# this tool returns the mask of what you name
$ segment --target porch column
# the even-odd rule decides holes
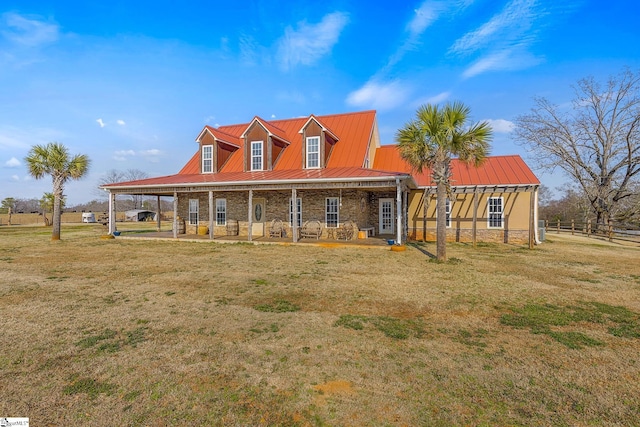
[[[402,191],[399,178],[396,178],[396,187],[397,192],[396,197],[396,232],[397,236],[396,243],[401,244],[402,242]]]
[[[427,227],[427,219],[429,203],[430,199],[430,195],[427,188],[424,189],[423,198],[423,236],[422,241],[426,241]]]
[[[252,217],[253,205],[252,207],[253,190],[251,189],[249,190],[248,203],[248,241],[251,242],[252,240]]]
[[[209,200],[209,238],[213,240],[214,234],[214,204],[213,191],[209,191],[208,196]]]
[[[177,217],[178,209],[178,196],[177,192],[174,192],[173,199],[173,238],[178,238],[178,215]]]
[[[536,190],[533,190],[530,194],[530,201],[529,224],[529,249],[534,249],[535,233],[535,217],[534,212],[535,198],[535,194]]]
[[[292,217],[293,215],[292,222],[292,227],[293,241],[295,244],[298,240],[298,236],[297,229],[298,229],[297,222],[297,218],[298,214],[297,209],[297,191],[294,187],[292,190]]]
[[[403,230],[403,237],[404,241],[408,241],[408,230],[409,218],[408,214],[409,204],[409,191],[405,189],[404,194],[404,198],[403,217],[403,221],[404,225]]]
[[[478,191],[477,187],[475,187],[473,195],[473,207],[472,230],[472,244],[474,248],[476,247],[477,239],[477,221],[478,199]]]
[[[156,217],[157,225],[157,231],[160,232],[161,230],[161,202],[159,194],[157,197],[157,213]]]
[[[115,204],[116,197],[115,193],[114,193],[109,192],[109,217],[108,230],[108,234],[112,234],[116,229],[116,202]]]

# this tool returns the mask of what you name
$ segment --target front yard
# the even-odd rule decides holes
[[[29,417],[33,425],[519,425],[639,425],[640,413],[640,249],[548,234],[549,241],[531,251],[522,246],[448,244],[448,263],[435,263],[427,254],[435,252],[435,244],[417,244],[400,253],[368,248],[231,244],[123,239],[101,240],[101,226],[63,226],[61,243],[50,243],[50,228],[0,226],[0,356],[0,416]]]

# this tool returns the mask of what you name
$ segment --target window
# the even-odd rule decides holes
[[[226,199],[216,199],[216,225],[221,226],[222,226],[226,225]]]
[[[298,227],[302,226],[302,209],[301,198],[297,198],[297,225]],[[293,226],[293,205],[291,197],[289,200],[289,224]]]
[[[320,168],[319,159],[320,137],[308,137],[306,140],[306,168]]]
[[[251,141],[251,170],[263,170],[263,141]]]
[[[199,209],[199,200],[197,199],[190,199],[189,202],[189,224],[192,225],[197,225],[198,223]]]
[[[210,173],[214,170],[212,168],[213,152],[213,145],[206,145],[202,147],[202,173]]]
[[[339,214],[338,216],[339,208],[339,198],[335,197],[326,198],[325,221],[327,227],[337,227],[339,222]]]
[[[449,198],[447,198],[446,201],[445,205],[446,213],[446,227],[449,228],[451,227],[451,203]]]
[[[503,228],[503,197],[490,197],[488,200],[488,228]]]

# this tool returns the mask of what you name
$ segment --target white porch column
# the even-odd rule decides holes
[[[293,215],[292,222],[292,227],[293,241],[295,244],[298,240],[298,236],[297,229],[298,231],[297,220],[298,213],[297,210],[297,191],[294,187],[292,190],[292,211]]]
[[[252,218],[253,208],[252,203],[253,205],[252,197],[253,199],[253,193],[252,189],[249,190],[248,205],[248,241],[251,242],[252,240]]]
[[[110,192],[109,195],[109,215],[108,234],[112,234],[116,229],[116,197],[115,193]]]
[[[402,192],[399,178],[396,178],[396,185],[397,189],[396,200],[396,232],[397,236],[396,243],[401,244],[402,242]]]
[[[174,192],[173,199],[173,237],[177,239],[178,235],[178,215],[177,217],[178,209],[178,196],[177,192]]]
[[[214,204],[213,191],[209,191],[208,196],[209,200],[209,238],[213,240],[214,234]]]
[[[160,232],[161,230],[161,202],[159,194],[157,197],[157,213],[156,217],[157,221],[157,231]]]

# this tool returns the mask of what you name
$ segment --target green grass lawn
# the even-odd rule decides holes
[[[436,263],[426,254],[435,252],[435,244],[417,244],[402,252],[366,248],[230,244],[122,239],[103,240],[101,225],[63,226],[61,242],[50,243],[50,228],[0,226],[0,416],[29,417],[33,425],[105,426],[116,425],[312,425],[442,425],[640,425],[640,249],[591,240],[549,235],[549,241],[533,249],[504,244],[448,244],[448,263]]]

